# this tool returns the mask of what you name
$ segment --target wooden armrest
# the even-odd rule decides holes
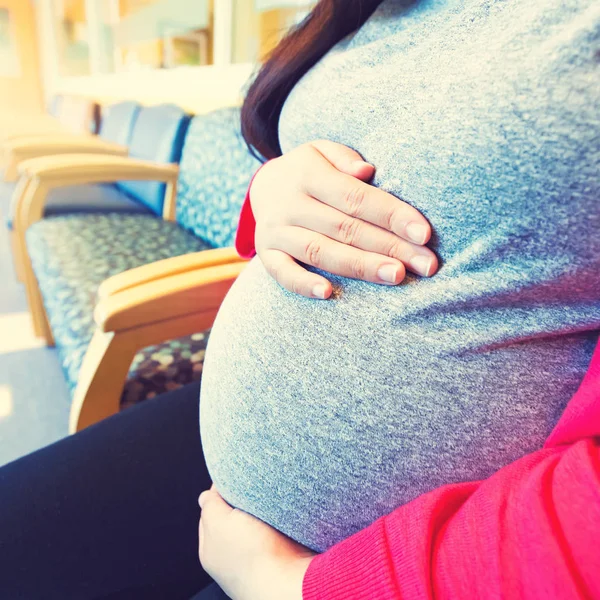
[[[11,144],[8,151],[10,156],[14,156],[16,159],[23,160],[27,158],[33,158],[58,154],[92,153],[111,154],[119,156],[125,156],[129,152],[127,147],[93,138],[83,138],[79,140],[73,138],[61,140],[50,136],[47,140],[36,139],[35,141],[28,142],[24,140],[14,144]]]
[[[69,132],[65,132],[64,127],[57,125],[55,129],[49,128],[46,131],[33,128],[29,129],[25,128],[15,132],[9,132],[2,136],[1,140],[3,145],[9,142],[13,142],[22,139],[35,137],[39,137],[67,135],[87,135],[85,134],[73,134]],[[0,127],[2,127],[2,123],[0,123]]]
[[[196,313],[216,311],[232,284],[245,267],[247,263],[233,263],[188,271],[148,282],[116,293],[101,300],[96,307],[94,315],[98,327],[104,332],[124,331]]]
[[[47,116],[37,116],[33,118],[31,116],[23,117],[24,116],[14,118],[14,116],[0,115],[0,131],[3,131],[1,136],[2,141],[13,140],[26,136],[39,135],[54,135],[66,132],[65,128],[58,120],[53,117]]]
[[[197,333],[211,328],[224,298],[237,277],[245,267],[246,263],[235,263],[189,271],[145,283],[114,294],[100,301],[96,308],[95,318],[98,325],[89,346],[82,365],[70,415],[70,431],[74,432],[90,425],[118,411],[125,381],[134,356],[139,349]]]
[[[185,255],[169,258],[123,272],[107,279],[100,286],[98,292],[99,299],[104,299],[128,289],[167,277],[200,269],[226,264],[245,262],[233,247],[228,247],[201,251]]]
[[[176,191],[179,168],[173,164],[164,164],[112,155],[88,154],[66,154],[30,159],[20,163],[21,179],[18,189],[13,196],[14,231],[24,240],[25,231],[34,223],[43,218],[45,204],[49,193],[53,188],[76,185],[134,180],[165,182],[167,186],[162,216],[166,220],[174,220],[175,216]]]
[[[88,134],[81,134],[57,131],[56,132],[36,133],[18,135],[9,138],[3,142],[2,146],[5,151],[10,151],[24,147],[34,145],[58,143],[56,144],[81,143],[104,143],[109,144],[112,142],[106,142],[101,138]]]
[[[5,144],[5,163],[4,180],[9,182],[17,180],[21,163],[34,158],[77,153],[89,153],[122,156],[126,156],[129,151],[126,147],[102,140],[98,138],[72,135],[67,137],[61,138],[50,136],[31,138],[23,138],[11,143]]]
[[[164,164],[127,157],[104,154],[62,154],[53,156],[47,156],[24,161],[20,164],[19,173],[23,176],[40,180],[44,184],[53,187],[58,187],[90,183],[115,182],[127,180],[144,180],[161,181],[173,183],[177,180],[179,169],[177,165],[171,164]]]

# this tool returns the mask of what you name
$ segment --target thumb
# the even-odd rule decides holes
[[[341,172],[364,181],[370,180],[373,176],[375,171],[375,167],[364,161],[360,154],[354,150],[342,144],[326,140],[318,140],[310,143],[334,168]]]
[[[229,504],[227,504],[213,486],[211,489],[202,493],[199,498],[199,504],[202,511],[202,515],[205,516],[207,512],[211,512],[211,518],[225,517],[234,510]]]

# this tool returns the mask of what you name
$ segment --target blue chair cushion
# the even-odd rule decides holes
[[[187,134],[180,166],[177,200],[177,221],[214,247],[233,246],[240,212],[250,180],[261,163],[251,155],[241,135],[240,108],[227,108],[193,118]]]
[[[54,216],[75,213],[117,212],[150,214],[152,212],[145,206],[140,204],[121,191],[117,186],[110,184],[90,184],[57,188],[51,191],[48,196],[45,207],[45,216]]]
[[[76,213],[98,213],[109,212],[147,214],[155,215],[144,205],[131,198],[117,187],[111,184],[100,184],[98,185],[85,185],[69,186],[52,190],[49,194],[46,203],[44,216],[52,216]],[[3,214],[7,215],[7,225],[12,229],[12,213],[10,208],[12,193],[17,183],[3,183],[0,187],[0,204]]]
[[[141,109],[137,118],[129,146],[129,153],[131,157],[162,163],[175,163],[179,162],[183,145],[189,122],[189,116],[179,107],[171,105],[160,105],[162,106],[146,107]],[[162,214],[165,191],[165,185],[157,182],[133,181],[127,181],[116,184],[120,189],[149,208],[156,214]]]
[[[125,146],[129,146],[135,123],[140,110],[140,105],[135,102],[128,101],[110,105],[103,110],[102,119],[99,131],[99,136],[105,140]]]
[[[34,224],[27,232],[27,244],[34,271],[39,284],[60,359],[70,390],[74,392],[84,356],[95,329],[93,316],[99,284],[107,278],[130,269],[162,259],[208,249],[208,245],[177,225],[148,215],[110,214],[68,215],[48,218]],[[194,335],[142,350],[134,359],[122,397],[122,406],[128,405],[200,379],[208,332],[199,332]]]

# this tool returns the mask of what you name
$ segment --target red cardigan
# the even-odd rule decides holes
[[[403,506],[315,558],[308,569],[303,586],[303,600],[342,600],[511,599],[532,599],[600,598],[600,344],[584,380],[543,448],[503,468],[487,480],[444,486]],[[247,197],[241,215],[236,244],[239,253],[246,258],[254,255],[254,217]]]

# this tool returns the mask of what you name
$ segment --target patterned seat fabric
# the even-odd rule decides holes
[[[123,271],[162,259],[205,249],[233,245],[239,215],[249,181],[260,163],[250,154],[240,134],[239,109],[233,108],[195,117],[189,127],[180,164],[177,201],[177,223],[169,223],[147,215],[116,214],[70,215],[47,218],[31,227],[27,233],[27,245],[43,297],[58,351],[71,391],[75,390],[82,362],[95,329],[93,315],[98,287],[103,280]],[[123,407],[200,379],[208,332],[199,332],[193,335],[139,351],[132,364],[121,401]]]
[[[127,270],[162,259],[208,249],[208,244],[171,222],[166,222],[151,216],[110,213],[94,215],[70,215],[48,218],[34,224],[27,232],[27,243],[34,271],[37,277],[63,369],[71,392],[75,390],[82,362],[95,329],[93,316],[99,284],[109,277]],[[207,337],[203,332],[193,336],[144,349],[137,354],[130,370],[122,399],[123,406],[199,380]]]
[[[240,108],[227,108],[194,118],[191,123],[181,159],[177,201],[177,219],[180,224],[215,247],[233,246],[242,204],[251,178],[260,165],[259,161],[251,155],[241,135]]]

